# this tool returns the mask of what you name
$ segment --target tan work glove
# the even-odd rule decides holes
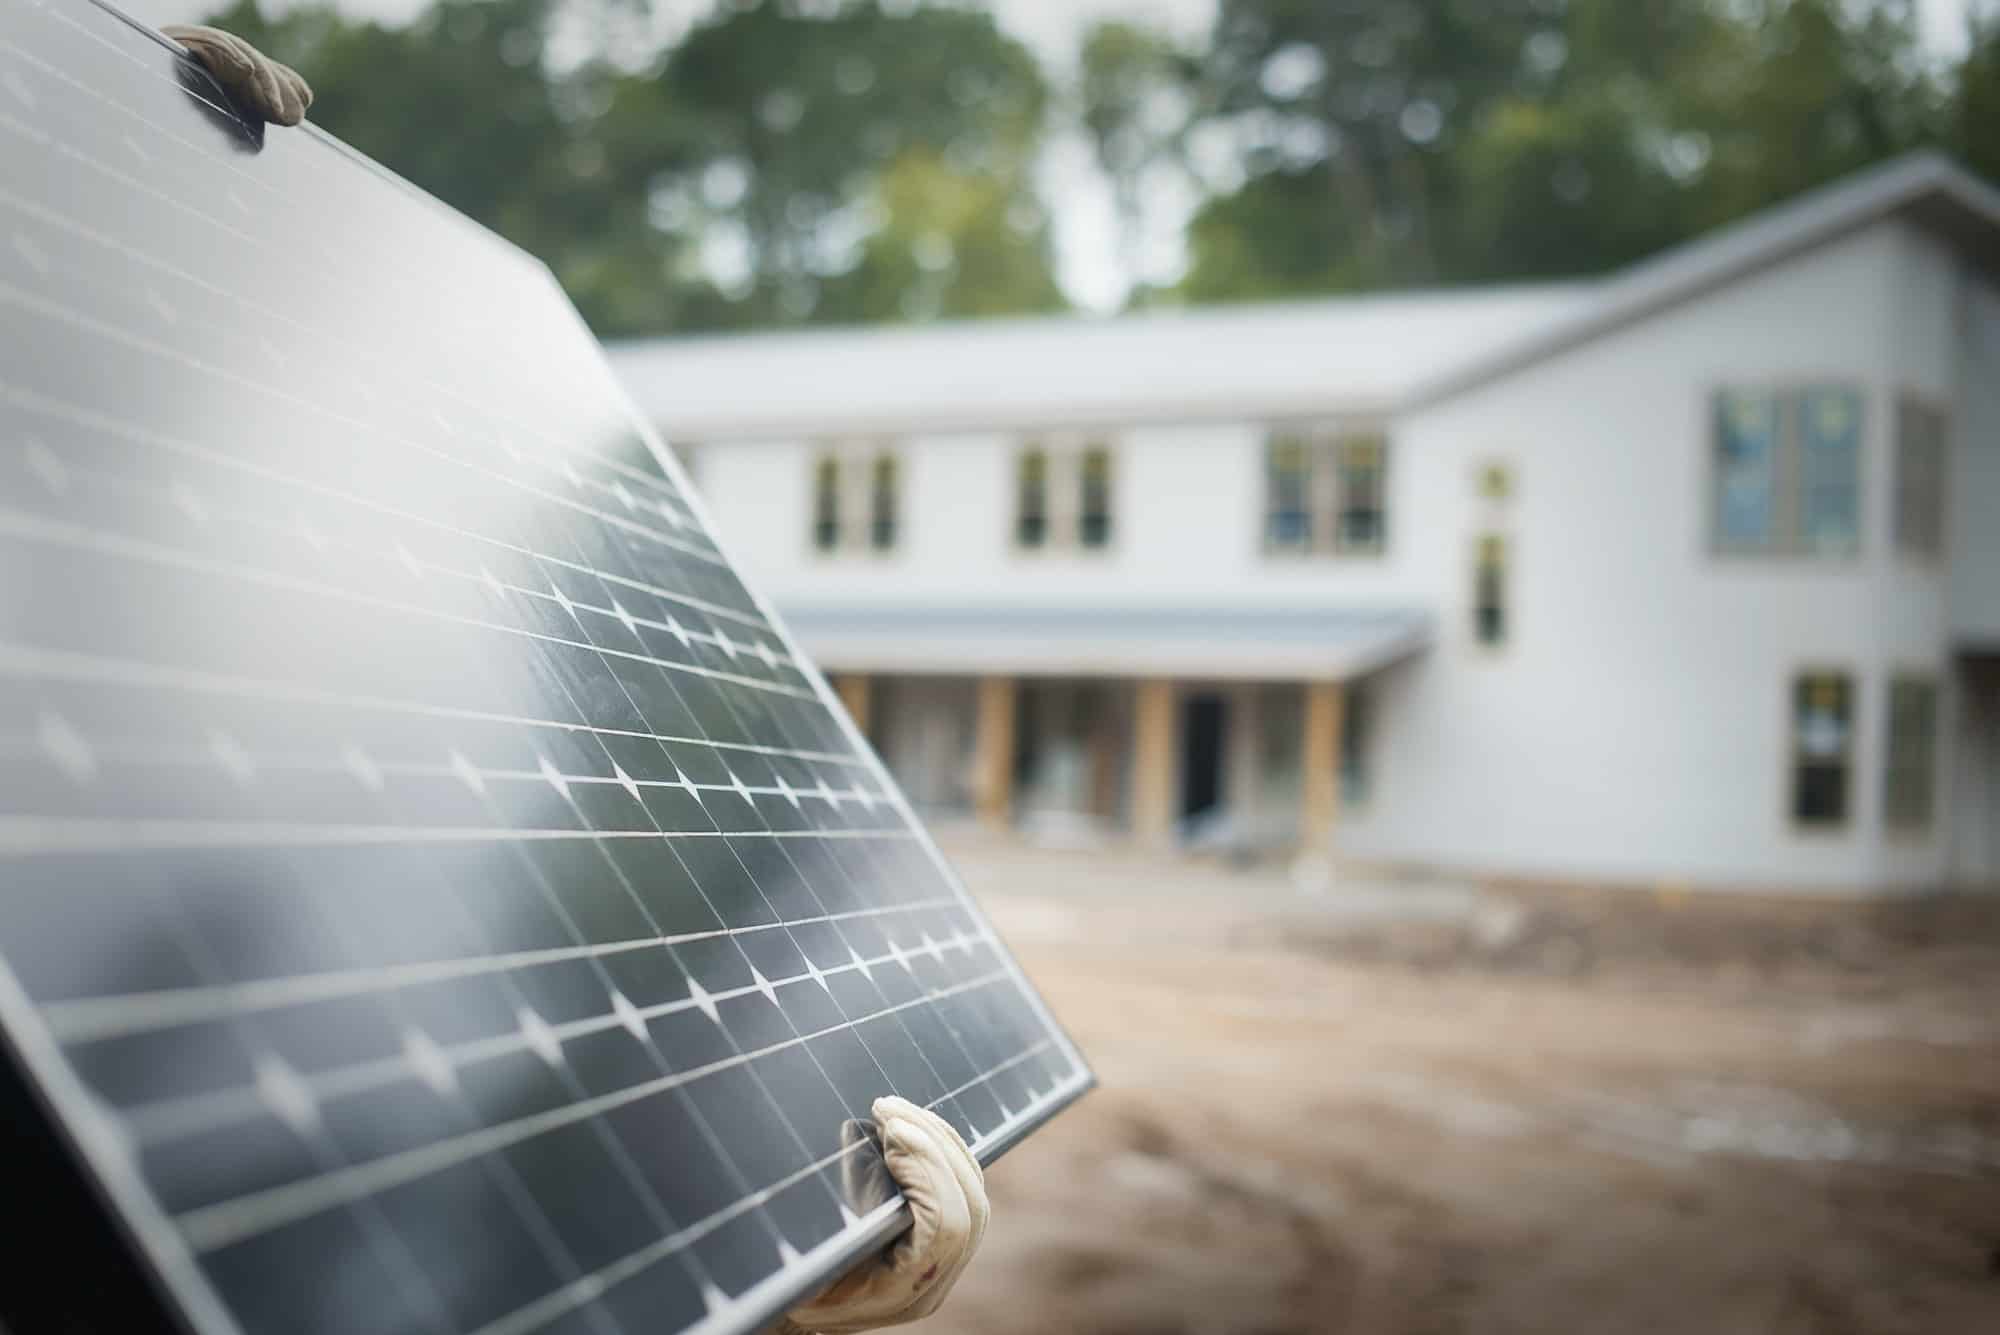
[[[936,1312],[970,1261],[986,1230],[990,1212],[981,1168],[953,1128],[940,1117],[901,1098],[885,1096],[872,1105],[887,1169],[911,1208],[913,1226],[879,1256],[856,1267],[817,1296],[792,1310],[776,1329],[782,1335],[841,1335],[915,1321]]]
[[[270,59],[241,38],[212,27],[189,25],[165,25],[160,31],[183,45],[248,113],[283,126],[298,125],[314,96],[304,79],[292,68]]]

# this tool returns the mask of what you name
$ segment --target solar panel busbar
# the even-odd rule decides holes
[[[797,645],[720,549],[684,478],[620,395],[593,341],[543,267],[323,134],[253,127],[163,38],[84,0],[0,0],[0,994],[0,1092],[18,1240],[0,1251],[0,1324],[237,1332],[451,1331],[494,1335],[749,1330],[893,1234],[902,1216],[862,1121],[873,1098],[892,1091],[939,1111],[988,1162],[1088,1087],[1090,1074]]]

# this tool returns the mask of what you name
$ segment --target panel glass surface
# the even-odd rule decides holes
[[[585,331],[543,268],[315,131],[250,130],[155,36],[81,0],[0,0],[0,1012],[8,1039],[189,1321],[203,1331],[645,1332],[745,1328],[880,1237],[897,1205],[865,1194],[876,1152],[854,1124],[887,1091],[935,1108],[988,1159],[1085,1088],[1089,1075],[790,639],[722,556],[677,473],[663,472]]]

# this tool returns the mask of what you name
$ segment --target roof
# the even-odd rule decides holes
[[[1121,316],[1084,315],[636,341],[607,345],[611,361],[633,398],[669,439],[707,440],[925,430],[1054,427],[1275,415],[1385,412],[1419,383],[1468,364],[1585,306],[1593,284],[1562,283],[1390,294],[1229,307],[1181,308]]]
[[[1593,300],[1474,359],[1426,378],[1410,395],[1409,406],[1430,402],[1476,386],[1703,295],[1750,274],[1894,216],[1904,218],[1953,243],[1990,273],[2000,273],[2000,191],[1938,152],[1916,152],[1847,176],[1621,270],[1597,287]]]
[[[1159,421],[1390,413],[1461,393],[1891,216],[1905,217],[2000,271],[2000,192],[1940,154],[1918,152],[1843,179],[1595,281],[1437,290],[1102,317],[1078,316],[636,341],[609,344],[610,358],[634,399],[668,437],[701,440],[1073,426]]]
[[[787,602],[787,626],[815,660],[836,671],[1097,676],[1167,676],[1221,680],[1339,680],[1358,676],[1426,648],[1433,634],[1429,613],[1409,607],[1078,606],[838,605]]]

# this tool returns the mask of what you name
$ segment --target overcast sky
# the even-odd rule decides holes
[[[1117,233],[1109,192],[1080,139],[1072,133],[1055,138],[1042,169],[1042,187],[1054,211],[1060,281],[1073,301],[1088,308],[1107,309],[1121,301],[1129,280],[1119,259]],[[1202,34],[1214,13],[1216,0],[986,0],[1004,27],[1027,43],[1058,72],[1073,68],[1080,35],[1091,23],[1108,18],[1133,19],[1166,29],[1190,40]],[[1141,248],[1138,265],[1146,278],[1171,279],[1181,263],[1178,240],[1188,200],[1159,199]],[[1962,48],[1966,8],[1979,0],[1916,0],[1928,43],[1943,56]],[[126,0],[131,9],[154,22],[187,21],[214,8],[207,0]],[[429,0],[333,0],[339,9],[358,15],[400,22],[424,7]],[[710,11],[713,0],[656,0],[670,31]],[[264,0],[268,7],[283,8],[286,0]]]

